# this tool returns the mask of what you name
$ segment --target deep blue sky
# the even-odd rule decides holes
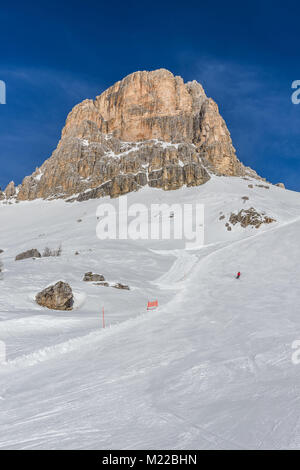
[[[75,104],[86,98],[93,98],[116,81],[136,70],[149,70],[164,67],[187,80],[195,79],[201,82],[207,94],[216,100],[229,128],[239,158],[272,182],[284,181],[289,189],[300,190],[300,107],[291,103],[291,83],[300,77],[300,6],[298,1],[193,1],[117,1],[56,1],[48,2],[13,1],[1,4],[0,19],[0,79],[7,83],[7,105],[0,105],[0,186],[4,187],[12,179],[17,183],[50,156],[56,145],[67,114]]]

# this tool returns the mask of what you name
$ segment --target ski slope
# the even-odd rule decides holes
[[[205,246],[186,251],[177,241],[98,240],[96,236],[96,209],[102,199],[70,204],[61,201],[36,201],[0,206],[2,258],[5,270],[0,285],[0,340],[5,341],[7,349],[7,363],[0,364],[0,449],[300,449],[299,366],[292,364],[292,342],[300,337],[300,270],[299,265],[300,195],[271,185],[268,189],[256,187],[257,182],[234,178],[215,177],[205,185],[168,192],[146,188],[128,196],[129,203],[179,203],[197,202],[205,204]],[[43,309],[34,302],[35,294],[48,285],[59,280],[70,282],[75,294],[75,309],[69,313]],[[230,233],[218,216],[252,206],[274,218],[278,222],[257,229],[234,227]],[[14,261],[16,254],[31,248],[56,247],[62,243],[62,257]],[[131,291],[125,291],[97,286],[81,281],[86,271],[104,274],[108,281],[129,284]],[[159,310],[146,312],[147,300],[159,300]],[[107,328],[102,330],[101,310],[104,305]],[[240,281],[233,278],[237,270],[242,272]],[[118,206],[118,200],[104,200]],[[241,199],[244,195],[250,198],[244,204]]]

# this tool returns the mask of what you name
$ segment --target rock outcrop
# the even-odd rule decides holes
[[[105,280],[104,276],[99,274],[95,274],[91,272],[86,272],[84,276],[83,281],[88,282],[94,282],[105,281]]]
[[[41,256],[40,252],[36,249],[31,249],[17,255],[15,259],[15,261],[31,258],[41,258]]]
[[[252,207],[246,210],[242,208],[237,214],[231,213],[229,221],[232,225],[236,225],[238,222],[244,229],[248,226],[252,226],[258,228],[263,224],[269,224],[277,221],[269,216],[266,216],[263,212],[262,214],[258,212]]]
[[[36,302],[40,305],[46,307],[50,309],[59,310],[72,310],[74,302],[73,294],[70,285],[64,282],[60,281],[53,285],[48,287],[36,295]]]
[[[130,287],[127,285],[125,285],[121,283],[118,283],[112,286],[112,287],[117,289],[124,290],[130,290]]]
[[[81,200],[109,195],[114,197],[136,190],[146,185],[167,190],[176,189],[184,185],[193,186],[202,184],[209,180],[211,172],[222,175],[234,176],[247,174],[250,170],[245,168],[238,160],[226,125],[219,112],[217,104],[211,99],[207,97],[201,85],[195,81],[185,83],[181,77],[177,77],[167,70],[161,69],[149,72],[136,72],[116,83],[94,100],[86,100],[74,107],[68,117],[57,148],[46,162],[30,176],[26,177],[18,189],[17,196],[18,200],[29,200],[37,198],[68,198]],[[12,186],[8,192],[13,192]]]
[[[16,190],[15,185],[13,181],[11,181],[7,186],[4,192],[6,197],[6,198],[10,198],[15,196],[16,194]]]

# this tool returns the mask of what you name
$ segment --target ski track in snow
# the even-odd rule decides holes
[[[81,348],[85,345],[89,347],[94,343],[105,339],[113,334],[118,334],[120,330],[128,328],[134,328],[137,322],[142,322],[149,319],[149,313],[139,315],[135,318],[131,318],[119,324],[111,326],[107,330],[92,332],[84,336],[77,337],[62,343],[54,344],[50,346],[16,358],[5,363],[1,366],[6,370],[12,367],[20,368],[29,366],[55,358],[61,354],[68,353]],[[176,259],[168,272],[155,281],[152,282],[162,288],[174,289],[175,285],[185,280],[191,272],[197,263],[201,262],[208,257],[213,256],[226,249],[232,248],[232,244],[215,250],[206,255],[199,261],[198,256],[190,253],[183,250],[179,250],[174,252]],[[75,294],[75,310],[84,302],[85,294]],[[161,315],[163,309],[157,309],[151,317]],[[247,240],[242,240],[234,243],[234,244],[247,242]],[[164,311],[167,311],[168,305],[164,305]],[[268,232],[261,233],[254,236],[264,235]],[[31,329],[32,325],[26,327]],[[24,327],[22,320],[22,330]],[[297,222],[296,220],[289,223]],[[281,227],[277,227],[277,230]]]

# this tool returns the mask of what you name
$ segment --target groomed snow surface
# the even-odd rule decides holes
[[[99,203],[108,202],[118,207],[118,200],[103,199],[71,204],[63,201],[36,201],[0,206],[2,260],[4,264],[3,278],[0,282],[0,340],[6,343],[7,363],[0,364],[0,449],[300,449],[300,366],[292,363],[292,342],[300,338],[300,194],[274,187],[260,188],[255,180],[215,177],[205,185],[168,192],[146,188],[128,196],[128,203],[205,203],[205,245],[194,250],[186,250],[173,241],[99,240],[96,236],[96,210]],[[53,311],[38,306],[34,300],[36,293],[60,279],[70,283],[75,295],[75,309],[69,312]],[[252,206],[278,221],[257,229],[234,227],[231,232],[226,230],[225,223],[231,212]],[[62,256],[14,262],[15,255],[28,249],[56,248],[62,244]],[[81,281],[86,271],[103,274],[109,283],[121,282],[130,286],[130,291],[98,286]],[[159,310],[146,312],[147,300],[159,301]],[[105,308],[106,329],[102,328],[101,307]],[[233,277],[238,270],[243,274],[238,281]],[[219,221],[221,212],[227,217]],[[244,204],[242,196],[249,196]]]

